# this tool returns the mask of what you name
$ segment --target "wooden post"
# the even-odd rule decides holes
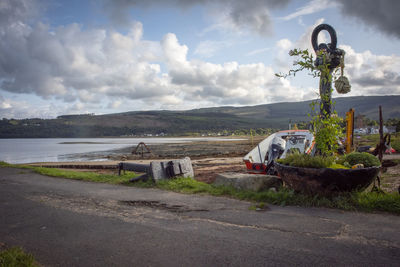
[[[380,141],[380,145],[384,144],[383,129],[383,121],[382,108],[383,107],[379,106],[379,127]],[[380,162],[382,163],[383,156],[383,152],[384,146],[381,146],[379,150],[379,154],[378,155]]]
[[[346,152],[347,154],[351,152],[353,147],[353,142],[354,124],[354,109],[350,109],[347,113],[346,111]]]

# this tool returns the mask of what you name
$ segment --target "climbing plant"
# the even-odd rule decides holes
[[[334,105],[328,96],[317,93],[318,99],[314,101],[310,104],[311,112],[307,115],[311,118],[312,130],[317,148],[320,154],[327,156],[334,154],[337,150],[339,146],[338,140],[344,136],[342,128],[343,119],[337,115],[335,110],[331,115],[322,110],[322,101],[330,101],[332,108]],[[299,72],[305,70],[309,72],[307,73],[315,78],[329,79],[320,81],[321,82],[330,82],[337,77],[337,74],[340,68],[336,68],[332,71],[330,71],[330,66],[325,57],[322,50],[319,55],[323,60],[323,63],[315,67],[313,55],[308,50],[294,49],[289,52],[289,56],[297,57],[293,64],[296,68],[289,70],[288,74],[274,74],[278,77],[286,78],[289,76],[294,76]],[[321,114],[315,109],[319,105],[321,111]]]

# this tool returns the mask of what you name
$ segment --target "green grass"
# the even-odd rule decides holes
[[[369,145],[375,148],[375,147],[379,142],[380,137],[379,134],[375,134],[371,135],[363,135],[361,136],[361,140],[356,140],[354,141],[359,142],[363,145]],[[400,152],[400,137],[399,133],[395,133],[397,134],[391,134],[391,146],[398,152]]]
[[[135,177],[135,174],[132,172],[127,172],[121,176],[110,174],[100,174],[92,172],[84,172],[65,170],[50,168],[38,167],[34,167],[34,171],[40,174],[54,177],[58,177],[71,179],[88,181],[95,182],[107,183],[112,184],[121,184],[128,183],[131,178]]]
[[[397,153],[400,153],[400,139],[396,139],[398,140],[392,140],[391,143],[392,148],[395,149]]]
[[[364,167],[368,167],[379,166],[381,165],[379,159],[371,154],[364,152],[352,152],[352,153],[344,155],[341,160],[337,161],[340,163],[346,165],[345,163],[347,162],[349,166],[352,166],[356,164],[363,164]]]
[[[88,172],[67,171],[58,169],[26,166],[21,166],[41,174],[56,177],[114,184],[120,184],[146,188],[155,188],[188,194],[204,194],[216,196],[224,196],[231,197],[236,199],[284,206],[287,205],[293,205],[309,207],[324,207],[355,211],[362,211],[371,212],[382,211],[400,215],[400,195],[396,193],[358,192],[345,193],[331,197],[321,196],[312,196],[297,193],[287,188],[282,188],[276,192],[272,191],[265,191],[259,192],[240,190],[231,187],[208,184],[189,178],[180,178],[160,181],[156,183],[150,180],[145,182],[130,183],[129,180],[135,175],[131,173],[122,176],[114,175],[107,175]],[[14,165],[0,162],[0,167],[16,167],[20,169],[21,165]]]
[[[153,183],[154,187],[181,193],[194,194],[201,193],[216,196],[226,196],[238,199],[271,204],[284,206],[287,205],[294,205],[310,207],[321,207],[336,208],[345,210],[373,212],[378,211],[388,212],[400,215],[400,194],[368,192],[357,192],[345,193],[331,197],[321,196],[312,196],[296,193],[292,190],[286,188],[282,188],[276,192],[271,191],[257,192],[240,190],[230,187],[220,186],[216,186],[204,183],[188,178],[181,178],[177,179],[160,181],[156,184]]]
[[[13,247],[2,251],[0,251],[0,267],[35,267],[40,265],[35,261],[33,255],[25,253],[21,248],[17,247]]]
[[[8,167],[17,168],[30,169],[39,174],[54,177],[58,177],[79,180],[95,182],[114,184],[129,184],[130,179],[137,175],[133,172],[127,172],[121,176],[110,174],[100,174],[92,172],[85,172],[66,170],[52,168],[38,167],[26,165],[9,164],[4,162],[0,162],[0,167]]]
[[[363,164],[364,167],[380,166],[380,162],[377,157],[365,152],[353,152],[336,158],[332,156],[328,157],[324,156],[313,156],[306,154],[291,154],[284,158],[277,161],[279,163],[286,165],[305,168],[324,168],[345,169],[357,164]]]
[[[282,159],[278,159],[278,161],[277,162],[282,164],[291,166],[307,168],[327,168],[333,164],[335,159],[333,158],[335,157],[315,156],[311,156],[307,154],[291,154]]]

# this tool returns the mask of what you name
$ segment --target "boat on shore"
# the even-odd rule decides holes
[[[284,130],[272,134],[262,141],[254,148],[249,153],[244,156],[243,161],[245,162],[248,172],[258,174],[270,174],[275,175],[276,171],[274,165],[277,159],[284,158],[291,153],[300,153],[313,154],[315,150],[315,142],[313,134],[307,130]]]

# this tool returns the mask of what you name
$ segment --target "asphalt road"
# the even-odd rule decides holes
[[[42,176],[27,170],[0,168],[0,242],[8,246],[20,246],[34,255],[39,262],[45,266],[249,266],[274,266],[313,265],[336,266],[341,265],[364,266],[400,266],[400,217],[384,214],[367,214],[317,208],[285,207],[271,206],[265,211],[248,210],[252,203],[220,197],[178,194],[165,191],[83,182]]]

